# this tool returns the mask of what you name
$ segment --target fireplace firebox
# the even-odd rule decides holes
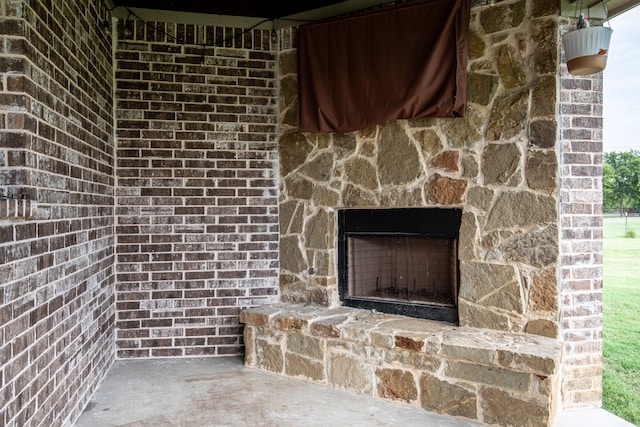
[[[458,321],[457,306],[457,294],[459,285],[457,246],[462,211],[458,209],[434,208],[407,208],[403,209],[346,209],[338,212],[338,262],[339,292],[342,303],[347,306],[376,310],[382,312],[454,323]]]

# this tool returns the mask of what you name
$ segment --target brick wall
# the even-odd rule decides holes
[[[237,29],[128,20],[119,22],[116,52],[117,184],[117,356],[121,358],[242,354],[242,338],[238,318],[239,308],[273,302],[277,299],[278,253],[277,160],[276,136],[277,106],[275,75],[276,54],[269,31],[257,30],[245,33]]]
[[[568,74],[564,59],[560,68],[560,116],[561,131],[559,148],[561,161],[560,204],[560,248],[561,326],[564,345],[562,392],[564,408],[569,409],[583,407],[599,407],[601,402],[602,346],[602,150],[602,108],[603,96],[602,73],[586,76],[572,76]]]
[[[3,195],[23,200],[30,208],[0,220],[0,426],[52,426],[68,424],[77,417],[114,359],[114,253],[113,184],[114,180],[111,37],[108,30],[110,20],[101,2],[82,0],[37,1],[3,0],[0,4],[0,157],[0,189]]]

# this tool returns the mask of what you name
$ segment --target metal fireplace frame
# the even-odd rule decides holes
[[[338,254],[338,287],[341,303],[350,307],[374,310],[381,312],[454,323],[458,323],[458,314],[457,303],[452,307],[426,302],[422,303],[398,301],[387,301],[376,298],[356,297],[349,295],[348,242],[348,237],[371,236],[401,236],[422,237],[438,239],[453,239],[458,240],[462,214],[462,210],[458,208],[396,208],[388,209],[380,208],[378,209],[347,209],[339,210],[337,214],[338,222],[337,248]],[[456,249],[455,277],[456,295],[459,288],[459,263]]]

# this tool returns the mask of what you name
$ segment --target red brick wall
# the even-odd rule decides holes
[[[32,210],[0,220],[0,426],[46,426],[67,425],[77,417],[114,359],[114,168],[111,36],[108,31],[110,19],[101,2],[81,0],[40,1],[3,0],[0,12],[0,186],[2,194],[27,200]]]
[[[277,299],[278,253],[277,160],[276,138],[277,106],[275,75],[276,53],[270,41],[270,31],[255,30],[245,34],[236,29],[175,24],[120,21],[116,51],[117,185],[117,356],[121,358],[242,354],[242,332],[237,318],[240,308],[272,302]]]

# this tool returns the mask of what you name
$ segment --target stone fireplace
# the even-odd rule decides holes
[[[280,96],[279,150],[280,162],[280,303],[242,311],[240,320],[245,323],[246,365],[487,424],[520,425],[525,418],[531,426],[551,426],[557,406],[574,407],[597,398],[598,384],[578,383],[580,376],[598,369],[598,358],[577,342],[592,337],[571,306],[591,298],[584,286],[598,287],[597,273],[592,281],[573,252],[586,247],[572,241],[586,237],[574,227],[586,226],[598,212],[597,201],[586,199],[588,191],[598,192],[594,179],[576,176],[591,173],[589,167],[574,166],[571,162],[599,164],[599,158],[565,154],[594,145],[557,144],[567,122],[559,119],[569,111],[567,97],[559,99],[559,26],[556,3],[521,0],[484,5],[474,1],[470,25],[468,109],[464,118],[400,120],[349,134],[308,134],[296,130],[296,59],[294,31],[282,33],[279,64]],[[457,252],[453,293],[457,319],[440,322],[387,313],[376,307],[348,303],[350,287],[356,287],[345,274],[341,251],[370,250],[368,232],[351,241],[340,237],[341,215],[351,211],[397,210],[454,210],[461,213],[457,239],[447,240],[445,252]],[[393,278],[373,284],[361,300],[385,299],[370,294],[400,287]],[[403,238],[382,242],[387,254],[394,245],[408,252],[415,242]],[[438,305],[433,299],[417,305]],[[572,99],[594,102],[578,96]]]
[[[457,248],[461,211],[457,209],[410,208],[406,209],[345,209],[338,212],[337,258],[340,301],[343,305],[420,318],[453,322],[457,322],[458,267]]]

